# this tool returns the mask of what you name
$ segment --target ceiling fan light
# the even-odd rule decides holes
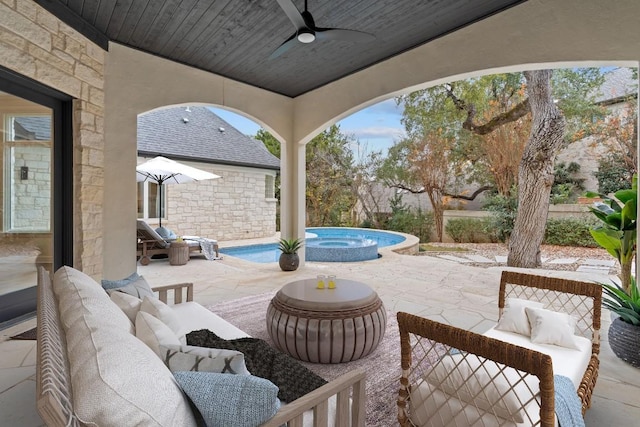
[[[297,38],[301,43],[310,43],[314,41],[315,39],[315,32],[309,29],[303,28],[298,31]]]

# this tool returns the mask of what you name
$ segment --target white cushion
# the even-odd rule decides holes
[[[208,329],[223,339],[232,339],[250,337],[246,333],[231,324],[214,313],[208,310],[201,305],[195,302],[188,302],[177,304],[170,307],[176,315],[180,323],[179,337],[192,331],[204,329]]]
[[[82,424],[104,426],[146,425],[165,426],[195,426],[196,422],[187,400],[170,372],[148,347],[129,332],[128,328],[117,327],[131,323],[126,315],[109,299],[104,290],[96,291],[97,283],[87,276],[69,267],[63,267],[55,273],[53,286],[59,299],[59,310],[66,336],[75,411]]]
[[[161,357],[165,364],[172,372],[185,371],[196,371],[246,375],[250,374],[246,367],[243,353],[238,351],[223,349],[206,348],[202,347],[183,345],[168,345],[160,344]]]
[[[482,410],[495,412],[499,416],[506,419],[512,419],[517,422],[523,422],[523,406],[521,402],[527,402],[534,397],[529,390],[539,390],[539,382],[537,378],[532,376],[528,377],[523,381],[520,380],[521,376],[515,369],[508,367],[502,370],[496,363],[484,359],[472,354],[464,356],[461,353],[442,357],[425,377],[428,382],[451,396],[456,396],[463,401],[470,402]]]
[[[543,304],[539,302],[515,298],[507,298],[505,305],[504,311],[495,328],[499,330],[516,333],[527,336],[531,335],[530,323],[525,312],[525,307],[542,308]]]
[[[176,345],[178,346],[182,344],[174,332],[160,320],[148,313],[143,311],[139,311],[136,317],[135,327],[136,337],[140,339],[143,342],[161,358],[162,358],[162,352],[160,349],[160,344],[169,345]]]
[[[484,335],[522,347],[538,351],[551,356],[553,365],[553,373],[556,375],[562,375],[570,378],[578,390],[580,383],[589,363],[592,352],[592,343],[589,339],[579,336],[574,336],[578,349],[572,349],[555,345],[532,343],[529,338],[518,334],[496,330],[493,328],[482,334]]]
[[[168,326],[175,333],[180,337],[181,324],[178,318],[168,305],[156,298],[144,297],[140,309],[142,311],[150,314],[158,319]]]
[[[110,296],[111,301],[113,302],[125,313],[132,323],[135,323],[135,319],[137,314],[140,309],[142,301],[138,298],[129,294],[122,292],[112,292]]]
[[[531,342],[538,344],[551,344],[574,349],[579,349],[574,339],[575,327],[575,319],[567,314],[539,308],[539,309],[527,307],[525,310],[531,325]]]

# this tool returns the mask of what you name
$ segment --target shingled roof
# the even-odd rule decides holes
[[[161,155],[178,160],[189,160],[209,163],[256,167],[276,170],[280,170],[280,160],[269,152],[262,142],[241,133],[206,107],[177,107],[153,111],[138,116],[137,145],[139,155],[148,155],[152,156]]]
[[[631,97],[637,97],[638,89],[637,80],[633,78],[633,74],[631,68],[617,68],[610,71],[605,74],[605,79],[602,85],[598,90],[598,94],[596,97],[596,102],[604,105],[622,102]]]

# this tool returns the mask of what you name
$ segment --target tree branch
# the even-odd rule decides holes
[[[468,196],[459,194],[451,194],[446,192],[442,193],[446,196],[451,197],[455,199],[458,199],[471,201],[475,199],[478,195],[486,191],[495,189],[495,187],[493,186],[483,186],[479,188],[475,191],[475,192]]]
[[[452,84],[446,87],[447,96],[452,100],[456,108],[467,113],[467,117],[463,123],[462,127],[467,130],[478,135],[485,135],[493,131],[500,126],[517,120],[530,112],[530,107],[528,98],[516,105],[510,110],[497,115],[487,122],[483,124],[474,123],[476,112],[475,106],[467,103],[459,98],[454,93]]]

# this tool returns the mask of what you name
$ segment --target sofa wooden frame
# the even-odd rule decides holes
[[[50,427],[77,426],[84,425],[74,414],[73,395],[66,349],[66,340],[59,316],[56,299],[52,289],[52,282],[48,271],[41,267],[38,272],[37,335],[37,364],[36,375],[37,397],[37,409],[45,424]],[[336,395],[335,425],[344,426],[363,427],[365,418],[365,371],[355,370],[336,379],[289,404],[283,406],[273,418],[262,426],[271,427],[286,425],[290,427],[303,427],[303,414],[308,411],[313,411],[314,426],[329,426],[329,398]],[[187,301],[193,300],[193,283],[185,283],[154,288],[165,303],[170,295],[176,303],[182,302],[185,296]]]

